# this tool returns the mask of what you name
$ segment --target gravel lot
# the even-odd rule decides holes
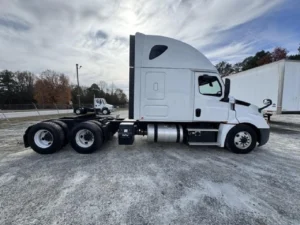
[[[65,116],[62,114],[67,114],[69,113],[73,113],[73,109],[68,109],[64,110],[41,110],[35,111],[37,110],[25,111],[20,111],[12,112],[0,111],[0,119],[13,118],[19,118],[36,116],[43,115],[41,116],[48,115],[54,115],[61,114],[63,115],[60,116]]]
[[[23,132],[33,121],[26,121],[0,127],[0,224],[102,224],[261,224],[300,224],[300,116],[289,115],[273,117],[271,138],[268,144],[246,155],[237,155],[216,147],[189,147],[184,145],[147,143],[146,138],[137,137],[134,146],[118,146],[116,136],[100,150],[90,155],[79,155],[68,146],[54,155],[38,155],[30,149],[26,149],[21,145]]]

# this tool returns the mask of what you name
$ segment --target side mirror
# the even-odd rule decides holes
[[[230,81],[231,83],[230,79],[226,78],[225,80],[225,84],[224,99],[226,99],[227,100],[229,96],[230,92]]]
[[[264,99],[263,102],[264,105],[271,105],[272,103],[271,99]]]
[[[263,102],[263,104],[266,106],[259,108],[259,112],[262,112],[262,110],[270,106],[271,104],[272,106],[272,100],[270,99],[264,99]]]

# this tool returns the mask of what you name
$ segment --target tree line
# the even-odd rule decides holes
[[[90,87],[84,86],[79,87],[79,92],[81,103],[89,104],[93,104],[93,100],[94,96],[98,98],[105,98],[105,99],[109,104],[118,105],[125,105],[128,101],[128,99],[126,95],[122,89],[116,87],[113,83],[109,86],[105,81],[101,81],[98,83],[93,83]],[[74,105],[78,105],[78,87],[77,85],[73,85],[71,86],[71,90],[72,100]]]
[[[298,54],[287,56],[288,52],[285,48],[277,47],[271,52],[262,50],[262,51],[257,52],[254,56],[250,56],[244,59],[243,61],[233,64],[227,63],[229,62],[222,61],[215,65],[222,77],[223,76],[228,76],[228,75],[236,73],[250,69],[267,64],[278,61],[283,59],[300,60],[300,45],[298,49]]]
[[[50,70],[44,71],[39,75],[26,71],[21,71],[13,72],[8,70],[0,71],[0,106],[8,104],[30,104],[35,103],[43,105],[50,104],[50,105],[59,104],[69,105],[78,103],[78,86],[70,84],[69,78],[65,74]],[[113,84],[109,87],[106,82],[101,81],[97,84],[93,84],[89,87],[80,87],[79,91],[82,104],[93,104],[93,100],[94,96],[97,97],[105,98],[108,103],[119,105],[123,105],[127,103],[127,97],[123,90],[114,86]]]

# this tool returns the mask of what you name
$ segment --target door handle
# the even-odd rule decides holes
[[[201,109],[197,108],[195,111],[196,117],[200,117],[201,113]]]

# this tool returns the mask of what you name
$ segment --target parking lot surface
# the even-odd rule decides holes
[[[63,115],[60,116],[65,116],[62,114],[67,114],[69,113],[73,113],[73,109],[63,109],[65,110],[59,109],[61,110],[36,110],[26,111],[8,112],[1,112],[0,115],[0,119],[4,119],[9,118],[7,119],[14,118],[19,118],[36,116],[42,115],[40,116],[47,115],[54,115],[61,114]]]
[[[137,137],[133,146],[118,146],[117,135],[99,150],[90,155],[79,155],[68,146],[52,155],[40,155],[22,146],[22,136],[26,128],[35,121],[23,121],[0,128],[0,224],[165,224],[282,224],[300,224],[300,116],[286,115],[272,118],[270,140],[267,145],[257,148],[248,155],[238,155],[217,147],[190,147],[182,144],[170,143],[148,143],[145,137]]]

